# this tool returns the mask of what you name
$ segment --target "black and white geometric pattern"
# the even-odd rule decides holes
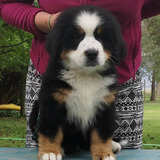
[[[135,80],[131,79],[123,84],[119,86],[119,90],[118,97],[116,104],[116,127],[114,139],[117,141],[124,140],[128,140],[128,143],[125,148],[139,148],[142,146],[142,142],[143,120],[143,104],[142,93],[141,76],[139,71],[137,71],[136,75]],[[34,101],[38,99],[38,95],[40,88],[42,80],[42,76],[37,72],[31,60],[30,59],[30,64],[28,70],[26,84],[26,88],[25,107],[27,123],[26,145],[26,147],[37,147],[37,144],[32,139],[32,134],[30,129],[29,128],[29,118],[32,108]]]
[[[30,113],[31,113],[34,102],[34,101],[38,99],[38,96],[42,80],[42,76],[37,72],[31,60],[30,59],[30,64],[29,64],[27,76],[26,81],[26,87],[25,104],[25,109],[27,124],[26,142],[26,147],[37,147],[37,146],[36,142],[32,140],[32,133],[29,127],[29,121]]]
[[[139,69],[136,74],[135,80],[131,79],[123,84],[119,86],[118,98],[116,102],[116,127],[114,139],[117,141],[123,140],[127,140],[128,142],[128,144],[123,148],[141,148],[142,146],[143,118],[143,101],[142,92],[141,75]]]

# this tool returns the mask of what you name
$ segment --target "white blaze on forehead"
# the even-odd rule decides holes
[[[79,16],[78,14],[76,21],[76,24],[82,28],[85,32],[87,35],[93,35],[94,32],[97,26],[99,26],[101,22],[101,20],[97,13],[98,12],[89,13],[91,12],[84,11],[80,13],[79,12]]]

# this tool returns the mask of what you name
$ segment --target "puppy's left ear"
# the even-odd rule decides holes
[[[127,53],[126,44],[123,39],[121,35],[120,34],[117,38],[116,36],[116,43],[114,45],[114,50],[112,54],[113,54],[112,61],[113,59],[116,65],[120,65],[122,61],[125,57]]]

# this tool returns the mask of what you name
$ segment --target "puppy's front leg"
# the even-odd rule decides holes
[[[105,141],[102,140],[99,135],[97,129],[94,129],[91,134],[91,153],[93,160],[114,160],[116,159],[115,156],[112,151],[112,137],[109,138]]]
[[[62,158],[62,154],[61,145],[63,138],[63,133],[61,128],[60,127],[55,137],[52,139],[48,137],[47,137],[40,133],[38,134],[39,150],[38,159],[41,160],[61,160]]]

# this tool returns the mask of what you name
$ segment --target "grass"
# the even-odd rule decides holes
[[[143,133],[143,144],[159,144],[160,146],[160,102],[148,102],[144,103],[144,114]],[[18,117],[20,118],[14,117],[3,117],[1,118],[0,119],[0,137],[15,138],[25,138],[26,132],[26,121],[24,117]],[[6,140],[0,139],[0,147],[25,147],[25,140],[21,141],[22,140]],[[160,149],[160,147],[147,146],[143,146],[143,149]]]
[[[144,114],[143,131],[143,144],[158,144],[160,145],[160,103],[148,102],[144,104]],[[156,149],[160,149],[160,146],[158,147],[153,147],[145,146],[142,148],[149,149],[151,148]]]
[[[24,117],[18,117],[20,118],[14,117],[0,117],[0,137],[7,138],[25,138],[26,132],[26,121]],[[7,139],[9,140],[0,139],[0,147],[25,147],[25,140],[15,140]]]

